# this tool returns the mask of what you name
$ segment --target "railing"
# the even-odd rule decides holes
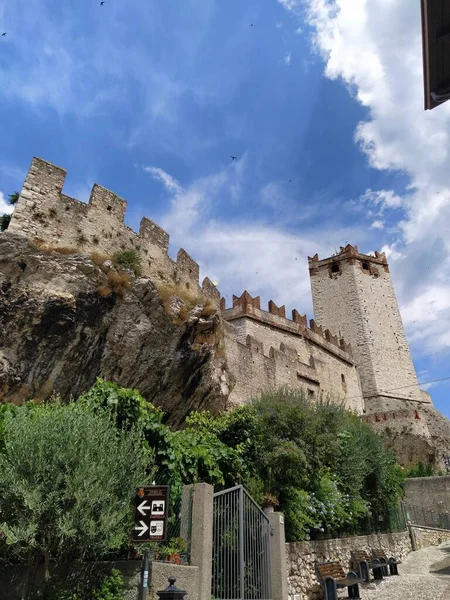
[[[450,530],[450,513],[443,513],[422,507],[411,505],[405,505],[405,508],[408,520],[413,525]]]

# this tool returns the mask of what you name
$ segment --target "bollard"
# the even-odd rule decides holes
[[[174,585],[176,580],[173,576],[168,578],[169,586],[163,590],[155,592],[160,600],[183,600],[184,596],[187,595],[187,592],[178,588]]]

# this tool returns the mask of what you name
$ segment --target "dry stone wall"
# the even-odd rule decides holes
[[[65,170],[39,158],[33,159],[9,226],[8,231],[61,246],[77,248],[84,253],[96,252],[110,256],[122,251],[131,249],[137,251],[141,257],[142,275],[173,285],[179,285],[199,292],[199,266],[184,249],[180,249],[175,260],[168,256],[169,234],[147,217],[142,217],[138,234],[124,223],[127,204],[125,200],[99,185],[94,184],[88,204],[69,197],[62,193],[66,174]],[[202,292],[209,297],[219,300],[221,294],[207,277],[202,284]]]
[[[374,256],[360,254],[357,247],[348,245],[335,256],[320,261],[316,254],[309,262],[314,311],[317,322],[324,327],[333,325],[352,346],[361,381],[367,413],[400,410],[406,399],[418,403],[429,402],[421,394],[400,314],[385,254],[376,252]]]
[[[419,550],[419,549],[431,546],[437,546],[446,541],[450,541],[450,531],[445,530],[428,528],[422,527],[413,527],[412,529],[415,541],[416,549]]]
[[[382,549],[389,555],[402,560],[408,555],[412,548],[408,531],[391,534],[384,534],[307,542],[286,543],[286,549],[288,572],[288,584],[289,596],[292,600],[295,595],[299,596],[298,600],[319,600],[323,598],[323,592],[316,573],[316,563],[338,561],[344,569],[349,572],[351,565],[351,551],[363,550],[371,554],[372,549]]]

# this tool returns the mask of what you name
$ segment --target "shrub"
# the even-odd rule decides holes
[[[97,288],[97,291],[98,293],[101,297],[105,297],[109,296],[112,292],[112,290],[107,286],[103,285],[99,285]]]
[[[126,274],[120,274],[113,271],[109,271],[107,277],[109,285],[113,292],[117,294],[118,296],[123,297],[126,291],[126,290],[130,288],[131,281],[130,277]]]
[[[75,247],[60,246],[48,243],[41,239],[35,238],[32,244],[39,250],[44,253],[51,253],[55,252],[64,255],[68,255],[75,254],[80,251]]]
[[[124,250],[115,254],[113,258],[113,261],[115,265],[124,269],[129,269],[133,271],[137,275],[139,275],[141,270],[141,261],[140,256],[138,251],[134,249],[130,249],[128,250]]]
[[[74,570],[70,572],[64,577],[61,576],[56,579],[51,579],[43,584],[37,591],[32,594],[30,600],[123,600],[122,590],[124,582],[121,572],[116,569],[112,569],[110,573],[106,572],[102,565],[86,572],[78,572]]]
[[[156,286],[166,314],[170,315],[172,299],[176,297],[180,298],[183,302],[175,321],[178,324],[186,322],[190,312],[195,306],[202,305],[202,311],[199,316],[202,318],[207,318],[218,312],[218,307],[212,300],[207,298],[203,294],[190,290],[183,286],[175,284],[160,284]]]
[[[100,559],[128,542],[132,519],[129,505],[136,486],[150,480],[149,468],[152,464],[152,455],[144,443],[143,432],[139,424],[119,432],[110,414],[81,402],[64,405],[57,402],[37,405],[32,402],[4,414],[4,446],[0,456],[0,528],[10,556],[36,563],[43,555],[48,576],[50,559],[54,557],[60,560],[93,558]]]
[[[90,254],[90,257],[92,261],[95,265],[100,266],[110,258],[108,256],[96,251],[95,251]]]

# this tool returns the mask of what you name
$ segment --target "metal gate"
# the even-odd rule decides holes
[[[240,485],[214,494],[213,557],[212,598],[220,600],[272,600],[270,544],[271,527],[268,518],[244,488]]]

